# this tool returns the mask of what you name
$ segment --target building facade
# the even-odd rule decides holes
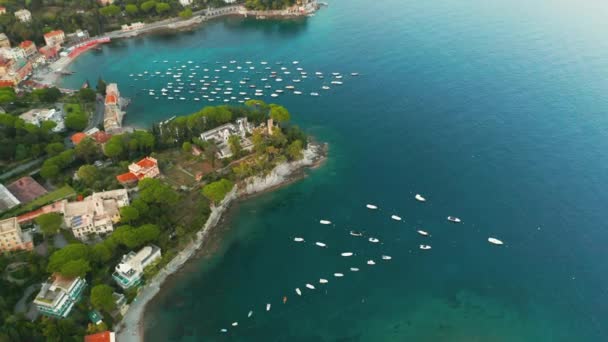
[[[110,191],[95,193],[85,198],[81,201],[73,202],[67,202],[64,207],[64,221],[67,228],[71,229],[75,237],[79,239],[83,239],[91,234],[105,234],[113,231],[114,227],[114,223],[120,221],[120,208],[129,205],[129,199],[126,189],[119,189]]]
[[[21,10],[15,12],[14,14],[16,18],[20,21],[24,23],[31,21],[31,13],[29,10],[25,9],[21,9]]]
[[[145,157],[145,158],[135,163],[129,164],[129,172],[116,176],[117,180],[122,184],[126,184],[136,182],[142,179],[147,178],[155,178],[160,175],[160,171],[158,166],[158,162],[155,158],[149,157]]]
[[[124,289],[127,289],[140,284],[142,280],[144,269],[162,256],[160,248],[154,245],[149,245],[142,248],[139,252],[135,253],[132,251],[122,257],[122,261],[115,268],[115,270],[112,276],[119,286]]]
[[[33,242],[31,236],[22,232],[19,224],[16,217],[11,218],[0,221],[0,252],[4,252],[20,250],[33,250]]]
[[[59,46],[64,42],[65,38],[65,36],[64,31],[60,30],[55,30],[44,34],[44,38],[46,45],[52,47]]]
[[[9,38],[7,37],[5,33],[0,33],[0,48],[10,48],[11,46]]]
[[[115,83],[109,83],[106,88],[105,106],[104,119],[104,130],[109,133],[120,133],[122,126],[122,121],[124,116],[124,112],[122,110],[120,95],[117,84]]]
[[[223,125],[202,133],[201,138],[202,140],[207,141],[214,142],[218,148],[217,154],[220,159],[232,157],[232,153],[228,144],[228,140],[231,136],[235,135],[240,137],[241,147],[245,150],[250,150],[253,146],[250,140],[246,138],[247,134],[252,133],[254,126],[248,122],[247,118],[239,118],[234,123],[230,123]]]
[[[33,41],[27,40],[22,42],[21,42],[19,46],[24,52],[27,58],[37,53],[37,49],[36,45]]]
[[[48,282],[42,284],[42,288],[36,297],[33,302],[36,306],[40,313],[44,315],[59,318],[64,318],[69,315],[74,305],[79,301],[86,286],[86,281],[80,277],[72,278],[67,278],[56,273],[51,276]]]
[[[21,203],[4,185],[0,184],[0,212],[3,212],[12,208],[20,204]]]
[[[33,124],[40,127],[41,123],[45,121],[52,121],[56,123],[56,125],[53,129],[54,132],[60,132],[65,130],[64,118],[61,112],[54,109],[41,109],[39,108],[30,110],[18,116],[26,122]]]

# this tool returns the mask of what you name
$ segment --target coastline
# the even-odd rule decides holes
[[[118,340],[122,341],[137,342],[144,341],[144,319],[147,306],[161,290],[168,278],[173,276],[189,261],[197,257],[200,250],[210,234],[217,227],[225,212],[232,207],[232,202],[246,200],[258,195],[271,191],[298,181],[306,176],[305,170],[319,168],[326,159],[328,145],[311,142],[303,152],[304,156],[301,160],[278,165],[266,176],[255,176],[236,186],[230,191],[219,205],[213,208],[209,217],[202,229],[198,231],[194,240],[178,254],[148,282],[141,288],[137,296],[130,305],[122,320],[115,328]]]

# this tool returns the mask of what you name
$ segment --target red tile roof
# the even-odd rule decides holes
[[[81,141],[87,137],[88,136],[84,133],[80,132],[76,133],[71,137],[72,142],[76,145],[80,143]]]
[[[41,196],[47,193],[47,190],[43,187],[31,177],[26,176],[21,178],[6,186],[6,187],[20,202],[24,203],[28,203]]]
[[[61,30],[56,30],[49,32],[45,34],[44,35],[45,38],[49,38],[54,36],[63,34],[65,33]]]
[[[108,141],[112,136],[112,135],[107,133],[103,131],[98,131],[91,135],[91,136],[97,143],[102,144]]]
[[[87,342],[108,342],[113,341],[112,337],[113,333],[114,332],[106,331],[99,333],[85,336],[84,341]]]
[[[30,47],[33,43],[32,41],[28,40],[21,42],[20,45],[21,48],[26,48]]]
[[[138,176],[130,172],[122,174],[116,176],[116,179],[121,183],[129,183],[137,181],[139,179]]]
[[[156,166],[157,164],[155,161],[148,158],[145,158],[136,163],[141,167],[146,168],[150,168]]]
[[[116,96],[112,94],[107,94],[105,100],[105,104],[116,104],[117,102],[117,98]]]

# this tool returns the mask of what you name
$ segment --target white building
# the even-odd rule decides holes
[[[22,119],[27,123],[30,123],[40,127],[41,123],[45,121],[52,121],[56,123],[56,125],[53,129],[54,132],[60,132],[65,130],[64,118],[61,112],[54,109],[32,109],[18,116]]]
[[[0,212],[3,212],[12,208],[20,204],[21,203],[4,185],[0,184]]]
[[[44,315],[59,318],[64,318],[68,316],[72,309],[75,303],[79,301],[86,285],[86,281],[80,277],[72,278],[66,278],[56,273],[51,276],[48,283],[43,283],[40,291],[34,300],[34,303],[39,311]]]
[[[140,22],[134,22],[136,23],[131,23],[131,25],[127,25],[125,24],[121,26],[121,30],[124,32],[126,32],[140,29],[144,27],[145,25],[144,23]]]
[[[239,136],[241,140],[241,147],[246,150],[251,149],[253,145],[250,140],[246,138],[247,134],[252,133],[254,126],[248,122],[247,118],[239,118],[233,123],[228,123],[205,132],[201,133],[201,140],[215,142],[219,150],[217,155],[220,159],[232,157],[232,154],[228,142],[229,137],[233,135]]]
[[[21,10],[15,12],[14,14],[17,19],[22,22],[27,22],[31,21],[31,13],[29,10],[25,9],[21,9]]]
[[[188,6],[192,4],[193,0],[179,0],[179,3],[184,7]]]
[[[126,189],[119,189],[110,191],[95,193],[81,201],[75,202],[69,202],[65,204],[64,215],[64,221],[66,225],[73,233],[76,238],[82,239],[91,234],[105,234],[113,231],[114,227],[113,225],[120,220],[120,208],[129,205],[129,201],[128,194]]]
[[[6,59],[16,60],[17,59],[25,59],[27,56],[26,51],[19,47],[8,48],[4,47],[0,47],[0,56]]]
[[[122,261],[115,267],[115,271],[112,276],[119,286],[125,289],[135,286],[141,283],[141,279],[145,268],[161,257],[161,252],[160,248],[154,245],[149,245],[142,248],[139,252],[135,253],[132,251],[122,257]]]

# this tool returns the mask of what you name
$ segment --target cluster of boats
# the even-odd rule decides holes
[[[276,98],[282,95],[308,95],[316,97],[330,90],[332,86],[340,86],[344,84],[345,77],[357,77],[360,73],[354,72],[344,74],[337,72],[328,73],[317,71],[310,73],[300,66],[298,60],[290,63],[277,62],[271,67],[267,61],[256,62],[248,61],[242,63],[232,60],[227,63],[217,62],[196,64],[192,61],[182,62],[176,61],[176,65],[169,66],[165,69],[129,74],[133,81],[145,81],[147,85],[161,83],[157,86],[140,89],[145,93],[157,100],[179,100],[183,101],[232,102],[242,103],[253,98],[268,97]],[[171,62],[165,61],[154,61],[163,64]]]
[[[345,258],[351,258],[357,255],[354,252],[348,251],[338,253],[339,256]],[[500,240],[493,237],[489,237],[488,242],[494,245],[503,245],[504,243]],[[452,223],[463,223],[460,218],[453,216],[448,216],[447,220]],[[428,244],[420,244],[418,249],[425,251],[431,250],[432,246]],[[364,233],[351,230],[350,229],[349,234],[355,237],[362,237]],[[303,286],[307,289],[312,291],[316,290],[315,284],[307,283]],[[426,202],[426,198],[419,194],[416,194],[414,199],[420,202]],[[333,225],[332,221],[326,219],[322,219],[318,221],[322,225]],[[378,238],[370,236],[368,237],[368,241],[375,244],[381,242]],[[292,241],[299,243],[304,243],[307,241],[302,237],[294,237]],[[365,261],[366,265],[371,266],[377,265],[375,259],[369,259]],[[373,210],[380,210],[378,206],[374,204],[366,204],[366,208]],[[427,231],[421,230],[417,230],[418,234],[424,237],[430,237],[430,235]],[[328,244],[318,241],[313,244],[322,248],[328,248]],[[389,261],[393,259],[390,255],[382,254],[380,258],[385,261]],[[329,280],[324,278],[320,278],[318,283],[322,285],[328,284]],[[298,287],[294,289],[297,296],[303,296],[303,291]],[[391,215],[391,219],[395,221],[402,221],[402,217],[395,215]],[[341,278],[346,275],[343,273],[337,272],[332,274],[336,278]],[[348,269],[352,272],[357,272],[361,269],[357,267],[351,267]],[[271,311],[271,303],[266,303],[266,311]],[[249,318],[253,315],[253,311],[249,311],[247,318]],[[283,301],[284,305],[287,301],[287,296],[283,296]],[[224,328],[220,330],[223,333],[227,333],[228,329]],[[238,322],[233,322],[232,325],[234,327],[238,326]]]

